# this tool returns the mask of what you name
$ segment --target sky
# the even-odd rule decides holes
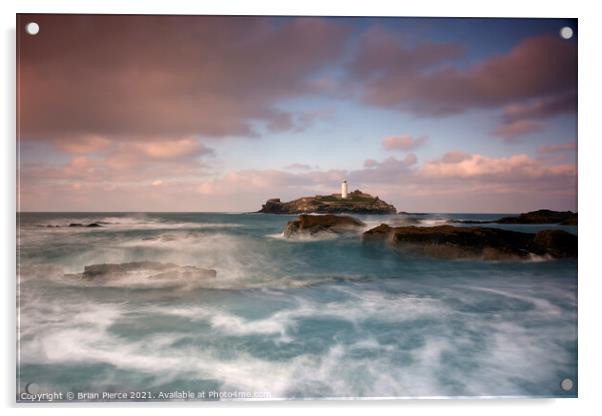
[[[577,210],[577,21],[573,19],[496,19],[180,16],[67,15],[20,15],[17,24],[18,210],[23,211],[179,211],[240,212],[257,211],[268,198],[289,200],[304,196],[340,192],[340,182],[347,179],[350,190],[359,189],[394,204],[399,211],[511,213],[542,209]],[[35,20],[41,28],[36,36],[25,33],[25,25]],[[570,40],[560,36],[560,29],[569,26],[575,34]]]

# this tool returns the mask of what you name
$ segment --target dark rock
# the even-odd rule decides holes
[[[360,228],[364,226],[363,222],[349,216],[323,215],[300,215],[296,220],[288,222],[283,232],[284,236],[288,238],[301,234],[308,235],[313,235],[322,232],[328,232],[337,234],[356,231]]]
[[[578,225],[578,215],[576,212],[574,215],[567,218],[561,222],[560,221],[560,225],[574,225],[574,226]]]
[[[363,239],[388,239],[392,235],[391,232],[395,229],[387,224],[382,224],[378,226],[367,231],[363,233]]]
[[[126,277],[131,273],[148,272],[148,279],[166,279],[189,278],[207,278],[216,277],[217,272],[212,269],[205,269],[192,266],[181,266],[171,263],[164,263],[148,261],[143,261],[139,262],[132,262],[116,264],[98,264],[85,266],[84,271],[81,275],[81,278],[86,280],[101,279],[118,279]]]
[[[345,213],[368,214],[395,214],[396,210],[394,206],[383,201],[378,196],[374,197],[357,190],[348,194],[348,197],[344,199],[338,194],[326,195],[318,195],[311,197],[304,197],[288,202],[283,202],[278,198],[269,199],[262,207],[259,213],[286,214],[320,213],[329,214]]]
[[[78,223],[71,223],[70,222],[69,227],[101,227],[100,223],[99,222],[95,222],[93,223],[88,224]]]
[[[577,214],[570,211],[562,212],[549,210],[540,210],[521,214],[516,216],[503,217],[497,220],[449,220],[448,223],[471,224],[489,224],[493,223],[500,224],[549,224],[572,225],[577,225]]]
[[[578,237],[562,230],[543,230],[536,233],[534,239],[533,243],[540,251],[555,257],[577,257],[578,247]]]
[[[570,211],[561,212],[544,209],[520,214],[520,216],[504,217],[494,222],[504,224],[554,224],[573,225],[577,225],[577,214]]]
[[[535,234],[518,232],[493,228],[475,227],[456,227],[448,225],[429,227],[417,227],[413,226],[399,227],[391,227],[385,224],[381,225],[365,232],[363,236],[365,241],[385,241],[399,248],[418,254],[448,258],[480,258],[492,260],[527,258],[532,254],[543,255],[549,255],[553,257],[577,257],[577,237],[564,231],[558,230],[548,230]]]

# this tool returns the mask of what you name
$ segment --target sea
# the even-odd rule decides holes
[[[518,261],[457,260],[416,257],[384,245],[363,243],[360,235],[324,235],[293,239],[283,238],[282,229],[296,216],[249,213],[21,213],[17,214],[17,400],[27,402],[50,397],[58,401],[351,399],[451,397],[577,397],[577,260],[536,257]],[[196,278],[183,274],[176,278],[159,278],[149,271],[82,280],[85,266],[107,263],[113,264],[148,261],[215,269],[216,277]],[[382,223],[397,225],[407,220],[420,227],[444,224],[451,220],[492,220],[509,214],[356,215],[369,229]],[[575,225],[485,225],[526,232],[558,228],[577,234]],[[101,227],[70,226],[97,222]]]

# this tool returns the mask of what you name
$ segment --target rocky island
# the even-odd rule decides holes
[[[356,190],[347,194],[343,198],[340,194],[322,195],[318,195],[310,197],[304,197],[288,202],[281,202],[280,198],[269,199],[258,212],[260,213],[281,214],[305,214],[314,213],[333,214],[344,213],[367,214],[396,214],[396,208],[382,200],[359,190]]]

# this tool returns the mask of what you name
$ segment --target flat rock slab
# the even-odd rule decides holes
[[[148,261],[133,262],[114,264],[97,264],[85,266],[84,271],[80,277],[85,280],[105,280],[120,279],[135,274],[147,274],[149,279],[175,279],[214,278],[217,274],[216,270],[199,268],[194,266],[181,266],[171,263],[164,263]]]

